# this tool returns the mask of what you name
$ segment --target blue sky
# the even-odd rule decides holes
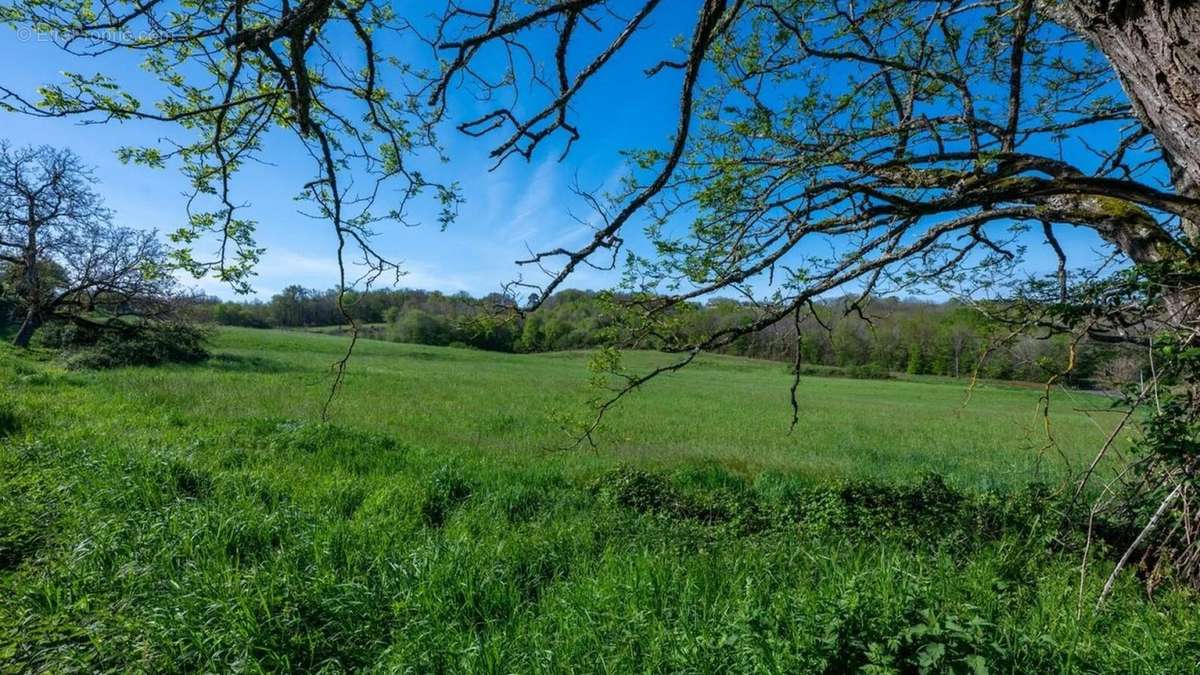
[[[454,178],[463,186],[465,199],[458,220],[443,232],[438,229],[435,204],[423,199],[412,210],[420,228],[381,223],[375,244],[383,255],[402,261],[407,273],[399,285],[479,294],[496,291],[523,272],[512,262],[534,249],[582,244],[590,232],[570,215],[588,216],[587,208],[569,189],[575,179],[585,188],[614,187],[625,169],[618,150],[660,143],[673,127],[673,92],[654,83],[631,83],[600,75],[576,104],[585,110],[619,94],[624,104],[606,107],[603,125],[589,124],[565,161],[558,161],[562,145],[552,142],[529,162],[517,157],[493,170],[487,144],[446,129],[440,136],[452,161],[449,165],[423,167],[426,171]],[[115,149],[172,134],[169,125],[142,121],[86,126],[70,119],[41,119],[8,113],[1,117],[0,136],[16,143],[67,146],[97,168],[98,188],[121,224],[169,232],[184,224],[187,183],[173,168],[158,170],[120,164]],[[276,133],[277,148],[265,148],[272,165],[247,167],[237,180],[235,198],[252,203],[243,215],[258,221],[257,241],[267,249],[253,284],[257,295],[266,298],[291,282],[319,288],[332,287],[337,280],[333,233],[327,225],[299,215],[293,197],[310,178],[308,160]],[[38,85],[59,80],[61,71],[118,73],[134,83],[129,89],[150,103],[150,83],[133,61],[110,57],[89,61],[71,58],[46,41],[0,27],[0,62],[17,65],[5,73],[5,86],[32,94]],[[571,287],[601,288],[613,284],[615,276],[585,269],[572,279]],[[184,281],[217,296],[234,297],[230,290],[214,280],[195,281],[188,277]],[[462,93],[453,102],[465,116],[477,105]],[[670,42],[659,33],[658,46]]]
[[[674,128],[677,79],[669,74],[649,81],[639,75],[642,69],[669,55],[671,37],[686,32],[693,10],[689,4],[684,12],[667,5],[655,22],[586,87],[574,105],[584,135],[564,162],[557,161],[562,145],[551,141],[529,163],[516,157],[493,171],[487,144],[446,129],[441,135],[452,164],[425,168],[443,177],[452,177],[462,185],[466,199],[458,220],[443,232],[436,225],[436,204],[422,201],[412,214],[427,225],[413,228],[381,224],[376,246],[383,255],[403,262],[408,274],[399,285],[480,294],[494,291],[523,272],[512,261],[527,255],[527,246],[536,250],[584,243],[590,232],[569,214],[588,216],[587,208],[568,188],[576,180],[586,188],[614,187],[624,170],[619,150],[664,145]],[[183,225],[186,183],[174,169],[156,170],[119,164],[113,152],[122,145],[141,144],[172,133],[171,126],[147,121],[85,127],[72,120],[34,118],[4,114],[0,136],[15,142],[69,146],[98,169],[99,189],[122,224],[168,232]],[[328,225],[299,215],[293,197],[310,178],[308,160],[276,133],[277,146],[264,149],[272,164],[249,167],[240,175],[234,198],[252,203],[245,215],[259,222],[258,243],[267,249],[253,284],[258,296],[266,298],[291,282],[318,288],[332,287],[337,280],[333,235]],[[92,62],[70,58],[50,43],[0,27],[0,59],[11,66],[5,74],[5,85],[31,94],[39,84],[58,80],[60,70],[120,72],[134,93],[152,99],[150,84],[134,62],[111,57]],[[617,276],[584,269],[570,280],[567,287],[598,288],[613,284]],[[1062,233],[1064,245],[1080,254],[1097,246],[1096,237],[1076,231]],[[1048,271],[1054,262],[1046,247],[1033,245],[1025,266]],[[460,119],[482,108],[463,91],[452,100],[452,111]],[[232,291],[213,280],[186,282],[216,296],[233,297]],[[645,246],[633,224],[625,239],[634,249]],[[410,45],[390,45],[390,49],[407,50]]]

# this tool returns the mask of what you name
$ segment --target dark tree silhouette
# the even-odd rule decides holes
[[[163,275],[164,254],[153,233],[111,225],[111,215],[92,186],[95,181],[90,169],[72,152],[47,146],[18,148],[0,141],[0,260],[5,266],[22,320],[13,344],[26,348],[37,329],[50,320],[65,320],[97,326],[131,317],[161,316],[170,310],[171,279]]]

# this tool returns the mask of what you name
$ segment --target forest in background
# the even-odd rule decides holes
[[[795,363],[798,343],[802,367],[839,368],[843,374],[865,378],[886,377],[891,373],[969,377],[975,374],[992,379],[1040,382],[1065,370],[1071,346],[1069,336],[1010,335],[1011,329],[988,319],[979,310],[955,301],[939,302],[909,298],[874,298],[865,313],[845,312],[846,300],[835,299],[813,305],[797,330],[793,322],[780,322],[761,332],[741,336],[719,353]],[[582,290],[562,290],[547,300],[538,312],[522,316],[502,310],[512,303],[499,293],[476,298],[470,294],[408,289],[381,289],[355,295],[347,304],[353,317],[364,324],[363,334],[371,338],[426,345],[467,347],[515,354],[597,348],[615,342],[626,347],[660,348],[661,341],[635,343],[622,334],[622,325],[606,293]],[[317,290],[293,284],[267,301],[222,301],[216,298],[202,298],[196,309],[200,318],[220,325],[263,328],[309,328],[333,326],[346,323],[337,306],[337,289]],[[1073,386],[1105,389],[1136,378],[1143,360],[1128,350],[1085,340],[1077,344],[1074,367],[1060,379]],[[753,322],[760,310],[734,299],[716,298],[686,306],[676,324],[680,341]]]

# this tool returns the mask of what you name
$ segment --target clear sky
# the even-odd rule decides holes
[[[422,202],[412,212],[427,225],[411,228],[381,224],[376,246],[383,255],[403,262],[408,274],[399,285],[480,294],[498,290],[522,271],[512,262],[532,250],[583,244],[590,232],[569,215],[588,216],[587,208],[568,188],[575,179],[587,189],[614,185],[624,171],[619,150],[664,145],[673,129],[678,79],[669,76],[648,80],[640,75],[643,68],[670,54],[671,37],[685,32],[694,8],[681,3],[677,12],[669,4],[647,31],[593,80],[574,104],[584,134],[564,162],[557,161],[562,144],[550,143],[529,163],[517,157],[493,171],[487,144],[447,130],[441,135],[452,164],[430,169],[463,185],[466,201],[456,222],[443,232],[437,228],[435,203]],[[145,121],[87,127],[68,119],[37,119],[9,113],[0,117],[0,136],[14,142],[68,146],[97,168],[98,188],[122,224],[168,232],[183,225],[186,182],[173,168],[158,170],[120,164],[113,153],[119,146],[140,144],[173,133],[169,125]],[[337,282],[333,233],[328,225],[299,215],[293,198],[311,177],[308,161],[276,135],[280,147],[264,149],[272,164],[246,168],[236,186],[236,198],[253,204],[244,215],[259,221],[258,242],[267,249],[253,284],[257,295],[265,298],[291,283],[326,289]],[[131,91],[150,99],[151,84],[133,61],[107,58],[91,62],[67,56],[50,42],[0,27],[0,54],[6,86],[31,94],[39,84],[58,80],[60,70],[120,72],[132,84]],[[597,289],[612,284],[616,276],[583,269],[566,286]],[[1065,232],[1063,244],[1080,252],[1098,245],[1093,235]],[[1052,254],[1042,246],[1033,246],[1027,263],[1034,268],[1051,269]],[[199,281],[185,280],[211,294],[232,298],[233,292],[212,280]],[[462,117],[479,106],[462,92],[452,102]],[[643,241],[631,230],[626,239],[635,250]]]
[[[651,83],[614,81],[605,72],[577,102],[577,109],[605,104],[604,124],[589,124],[565,161],[558,162],[561,144],[551,143],[529,163],[518,157],[493,170],[487,144],[446,129],[441,135],[452,164],[427,169],[459,181],[466,197],[458,220],[443,233],[436,224],[436,205],[424,199],[412,210],[421,227],[380,224],[376,244],[381,254],[403,262],[408,273],[400,285],[480,294],[498,290],[522,271],[512,262],[526,255],[528,249],[582,244],[590,232],[569,215],[588,216],[587,208],[568,188],[577,179],[583,187],[614,186],[624,167],[617,150],[659,144],[673,127],[673,94]],[[98,189],[122,224],[168,232],[184,224],[187,183],[173,168],[158,170],[120,164],[114,150],[172,134],[169,124],[140,121],[86,126],[69,119],[40,119],[14,114],[0,115],[0,136],[18,144],[47,144],[69,147],[97,169]],[[265,148],[272,165],[246,168],[237,180],[235,198],[252,203],[243,216],[258,220],[258,243],[267,249],[254,284],[256,294],[265,298],[291,282],[324,289],[337,283],[333,233],[328,225],[299,215],[293,198],[311,177],[309,160],[276,133],[277,148]],[[128,88],[149,100],[152,84],[133,61],[110,57],[91,61],[69,57],[48,41],[0,27],[0,63],[5,63],[5,86],[32,94],[38,85],[59,80],[61,71],[118,73],[136,84]],[[613,276],[582,270],[570,286],[599,288],[613,283]],[[231,298],[232,292],[213,280],[197,282],[186,280],[215,295]],[[666,48],[670,39],[660,22],[656,44]],[[464,95],[458,95],[459,110],[475,103]],[[611,106],[611,97],[619,93],[621,104]]]

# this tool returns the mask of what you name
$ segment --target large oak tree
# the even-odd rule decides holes
[[[26,347],[39,327],[54,320],[86,324],[96,329],[132,318],[156,318],[170,313],[172,279],[165,275],[165,255],[153,232],[116,226],[93,187],[94,179],[90,169],[72,152],[47,146],[16,148],[0,140],[0,265],[3,269],[5,290],[14,297],[21,324],[13,339],[15,346]]]

